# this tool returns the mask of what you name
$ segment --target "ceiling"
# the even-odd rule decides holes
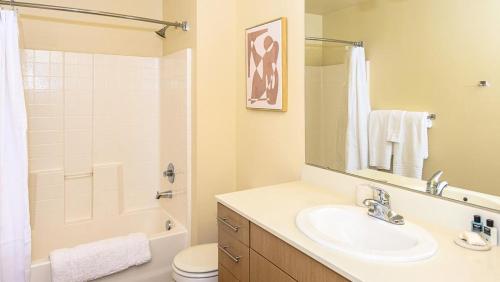
[[[356,5],[367,0],[305,0],[305,9],[306,13],[318,14],[322,15],[351,6]]]

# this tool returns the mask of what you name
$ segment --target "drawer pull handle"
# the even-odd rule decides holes
[[[228,251],[229,247],[228,246],[224,246],[218,245],[218,248],[224,253],[233,261],[238,264],[241,258],[240,256],[235,256]]]
[[[231,229],[232,231],[237,232],[238,232],[238,231],[240,227],[235,225],[233,225],[228,222],[228,218],[226,217],[217,217],[217,220],[225,225]]]

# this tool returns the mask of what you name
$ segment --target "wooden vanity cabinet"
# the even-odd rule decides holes
[[[261,228],[230,209],[219,203],[218,208],[219,254],[219,281],[226,282],[240,281],[261,282],[344,282],[349,280],[321,264],[270,233]]]

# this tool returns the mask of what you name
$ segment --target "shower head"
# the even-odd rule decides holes
[[[165,38],[165,34],[168,27],[169,26],[164,26],[164,27],[157,31],[155,31],[156,34],[163,38]]]

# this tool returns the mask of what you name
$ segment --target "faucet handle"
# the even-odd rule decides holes
[[[433,174],[428,180],[427,182],[427,186],[430,187],[433,185],[437,185],[435,184],[439,182],[439,180],[444,172],[441,170],[439,170]]]
[[[449,185],[448,182],[444,181],[438,183],[436,189],[437,195],[442,196],[443,190]]]
[[[381,204],[385,206],[390,207],[390,196],[388,192],[382,189],[377,187],[373,187],[375,200],[379,202]]]

